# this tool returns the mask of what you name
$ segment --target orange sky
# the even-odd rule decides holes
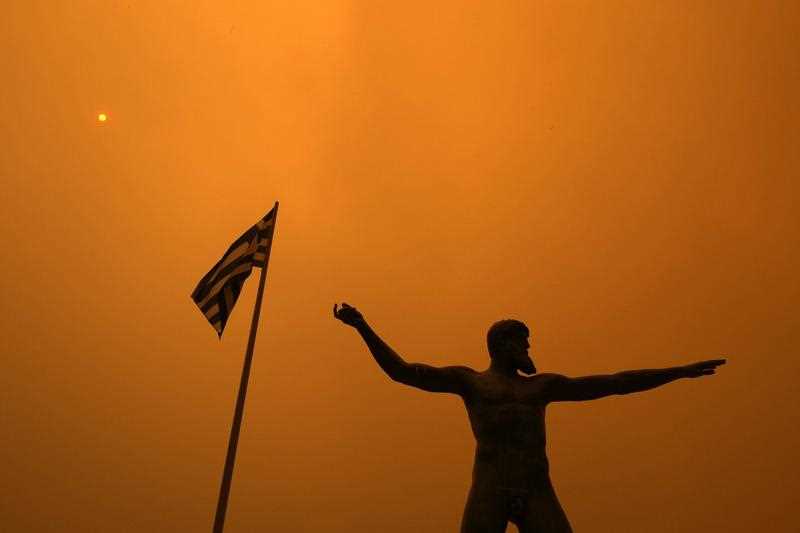
[[[576,532],[795,532],[800,489],[795,461],[800,438],[796,392],[800,253],[798,249],[800,10],[794,2],[485,2],[448,0],[443,2],[76,2],[50,1],[10,2],[0,23],[2,231],[2,347],[0,529],[7,531],[204,531],[211,527],[257,280],[248,281],[221,342],[188,295],[231,242],[280,199],[281,206],[225,531],[456,532],[469,485],[474,442],[458,398],[427,394],[388,381],[354,333],[330,318],[334,300],[358,305],[379,333],[409,361],[486,367],[485,330],[497,318],[519,317],[533,329],[532,354],[540,370],[575,375],[681,364],[724,354],[730,361],[714,379],[683,381],[640,395],[552,406],[547,413],[553,482]]]

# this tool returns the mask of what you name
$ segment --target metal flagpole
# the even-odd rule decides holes
[[[229,442],[213,528],[213,533],[222,533],[223,529],[230,489],[237,447],[249,377],[262,300],[273,237],[270,241],[265,253],[264,265],[261,270],[260,280],[253,313],[249,338],[246,351],[235,411],[230,433]],[[273,236],[277,225],[278,204],[277,200],[274,207]]]

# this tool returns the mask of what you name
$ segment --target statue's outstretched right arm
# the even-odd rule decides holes
[[[714,359],[683,366],[658,369],[631,370],[609,375],[600,375],[572,378],[556,374],[541,376],[546,379],[545,394],[549,401],[579,401],[596,399],[612,395],[618,395],[627,394],[649,390],[682,378],[694,378],[715,374],[716,367],[725,363],[726,359]]]
[[[447,392],[459,394],[464,394],[467,379],[469,374],[475,372],[468,368],[459,366],[435,367],[419,363],[408,363],[389,346],[367,323],[363,316],[356,308],[343,303],[341,309],[335,304],[333,309],[334,317],[346,324],[356,329],[363,339],[377,363],[392,380],[431,392]]]

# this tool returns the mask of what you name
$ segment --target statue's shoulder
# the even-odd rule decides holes
[[[451,371],[458,374],[464,378],[469,379],[475,379],[480,377],[481,372],[477,371],[470,367],[462,365],[450,366]]]
[[[565,377],[555,373],[538,373],[526,378],[527,383],[533,388],[540,392],[545,392],[550,387],[556,384]]]
[[[564,376],[556,373],[538,373],[528,378],[531,380],[535,380],[542,383],[550,382],[560,380],[558,379],[563,379]]]

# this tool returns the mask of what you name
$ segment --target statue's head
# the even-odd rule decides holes
[[[488,329],[487,342],[489,353],[492,359],[528,374],[532,374],[536,372],[535,366],[528,354],[529,344],[528,338],[530,333],[528,327],[521,321],[510,319],[505,319],[495,323]]]

